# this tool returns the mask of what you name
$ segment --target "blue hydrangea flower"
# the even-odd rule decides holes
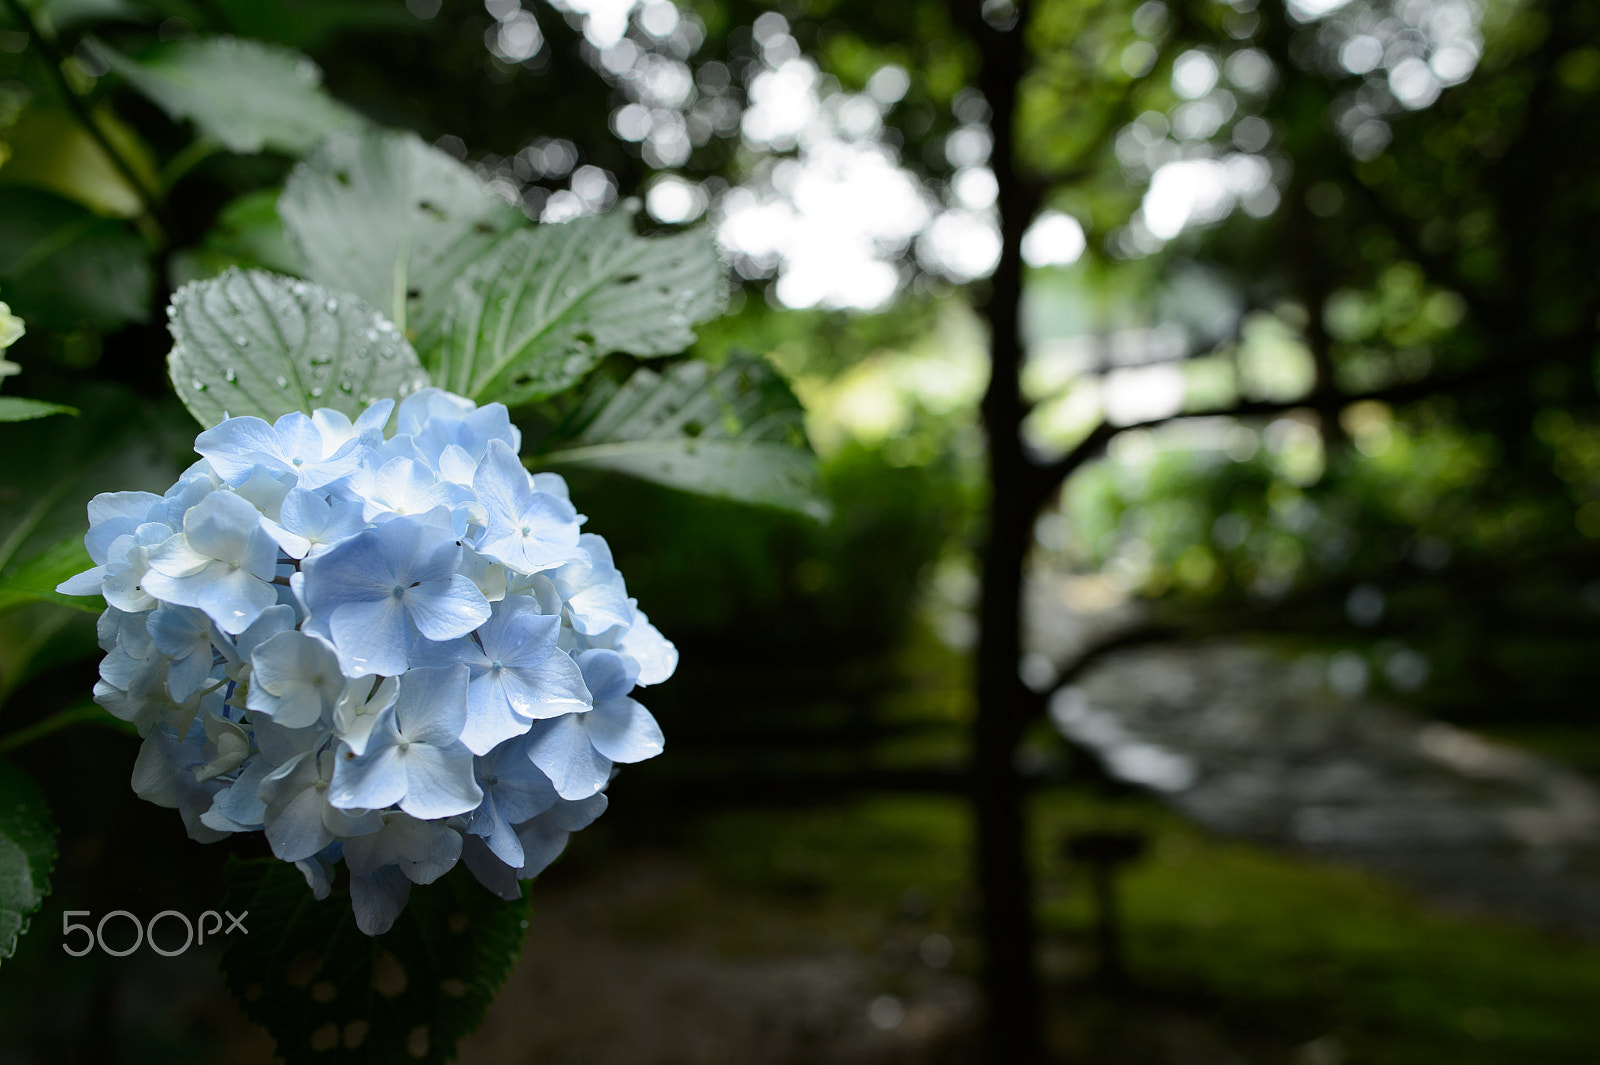
[[[112,492],[91,500],[86,545],[94,567],[60,585],[62,593],[105,598],[97,635],[105,652],[94,697],[144,737],[133,775],[134,791],[150,801],[178,809],[191,837],[207,843],[237,832],[262,831],[276,856],[298,866],[316,897],[326,897],[344,866],[358,926],[370,935],[385,932],[405,906],[412,885],[429,883],[463,859],[486,889],[510,899],[606,807],[605,787],[617,764],[649,758],[663,749],[660,728],[630,693],[671,676],[678,653],[636,607],[602,537],[586,532],[560,476],[526,472],[517,456],[520,435],[504,409],[429,388],[398,404],[380,400],[355,420],[332,410],[226,420],[197,437],[198,461],[166,493]]]

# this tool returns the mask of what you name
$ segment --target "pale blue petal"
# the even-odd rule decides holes
[[[108,574],[105,566],[96,566],[65,580],[56,586],[55,591],[65,595],[86,596],[103,594],[103,586]]]
[[[587,710],[593,702],[577,664],[565,652],[555,651],[539,666],[510,669],[503,672],[501,683],[510,706],[519,714],[528,719],[543,719]]]
[[[483,840],[475,836],[470,836],[463,840],[462,858],[481,884],[492,893],[507,901],[515,901],[521,897],[521,888],[517,881],[517,868],[508,866],[495,855]]]
[[[486,755],[505,741],[524,734],[529,729],[529,719],[514,712],[499,682],[492,673],[485,673],[471,683],[468,695],[468,712],[460,740],[475,755]]]
[[[184,701],[194,694],[208,678],[213,664],[209,644],[205,652],[195,652],[181,659],[174,660],[168,675],[168,689],[173,698],[179,701]]]
[[[537,818],[518,829],[518,838],[524,852],[524,861],[517,873],[518,879],[530,879],[540,874],[559,857],[566,847],[570,833],[544,818]]]
[[[408,665],[407,648],[410,641],[405,609],[401,601],[391,596],[374,601],[344,603],[334,609],[329,619],[329,628],[344,674],[353,677],[375,674],[391,676],[403,673]]]
[[[473,778],[472,753],[463,745],[443,749],[415,742],[401,755],[409,783],[403,798],[399,800],[401,809],[413,816],[424,819],[444,818],[471,812],[483,799],[483,793]]]
[[[429,639],[439,641],[466,636],[490,618],[490,603],[468,577],[453,573],[446,580],[430,580],[405,591],[404,601],[418,629]]]
[[[399,692],[394,711],[397,730],[407,741],[447,748],[456,742],[465,726],[467,714],[466,695],[469,670],[464,664],[457,664],[449,667],[432,667],[411,669],[400,678]]]
[[[520,868],[525,862],[525,853],[514,827],[503,817],[496,817],[492,824],[492,831],[483,840],[499,859],[512,869]]]
[[[623,697],[606,703],[599,703],[585,717],[589,739],[599,753],[616,763],[633,763],[659,755],[664,747],[664,738],[657,722],[647,709],[631,698]]]
[[[634,614],[624,590],[610,585],[596,585],[582,589],[568,598],[567,605],[573,628],[587,636],[598,635],[618,626],[631,626]]]
[[[570,714],[557,718],[533,723],[527,738],[529,758],[551,781],[561,798],[572,799],[585,798],[597,792],[609,781],[611,762],[594,749],[582,720],[584,714]]]
[[[398,749],[390,744],[370,748],[364,756],[357,758],[339,757],[328,793],[330,803],[340,808],[384,809],[398,802],[406,793],[408,781],[406,767]]]
[[[272,809],[267,819],[265,833],[274,855],[285,861],[299,861],[311,856],[333,841],[334,837],[324,824],[323,815],[325,800],[322,793],[314,787],[308,787],[299,791],[283,804]]]
[[[511,517],[520,513],[526,501],[533,493],[531,478],[514,451],[502,441],[492,440],[488,445],[474,475],[473,488],[481,502],[489,509],[491,516]]]
[[[251,469],[265,457],[279,457],[280,445],[272,427],[262,419],[251,416],[244,416],[227,419],[212,428],[200,433],[195,442],[195,451],[204,457],[222,478],[230,482],[247,477]]]
[[[408,901],[412,885],[397,866],[385,866],[369,876],[352,876],[350,882],[351,903],[357,926],[365,935],[376,936],[388,932]]]
[[[639,670],[638,663],[614,651],[605,649],[595,649],[582,652],[577,656],[577,662],[582,671],[584,682],[597,705],[625,696],[634,689]]]
[[[675,646],[650,624],[646,615],[635,608],[635,621],[618,644],[617,649],[635,660],[640,665],[636,682],[640,687],[660,683],[670,678],[675,671],[679,660],[679,654]]]
[[[390,563],[389,556],[378,539],[379,530],[365,530],[322,553],[307,558],[302,566],[302,595],[308,609],[315,614],[329,613],[336,607],[347,602],[372,600],[391,595],[393,587],[400,582]]]
[[[252,624],[265,609],[278,604],[277,591],[272,585],[242,569],[228,572],[222,563],[214,563],[203,575],[181,579],[193,588],[185,588],[193,600],[187,604],[201,608],[226,634],[237,634]]]
[[[602,793],[581,800],[560,802],[543,816],[566,831],[578,831],[587,827],[602,815],[609,806],[609,797]]]
[[[560,625],[560,617],[541,613],[535,600],[524,596],[515,596],[496,604],[495,615],[479,634],[486,657],[502,661],[506,667],[533,666],[543,663],[556,648]]]
[[[498,813],[514,824],[521,823],[554,807],[561,801],[554,787],[543,773],[529,761],[519,745],[509,745],[504,755],[492,764],[493,780],[492,790]]]

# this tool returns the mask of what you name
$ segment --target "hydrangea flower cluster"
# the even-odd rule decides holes
[[[509,900],[562,851],[569,835],[600,816],[612,767],[660,754],[664,741],[655,719],[629,693],[672,675],[678,654],[630,599],[603,538],[585,533],[560,476],[528,473],[519,460],[520,435],[500,403],[482,406],[435,388],[375,403],[354,420],[330,409],[288,414],[271,424],[253,417],[232,417],[197,436],[200,459],[162,496],[141,492],[103,493],[90,502],[87,547],[95,567],[61,584],[63,594],[105,596],[98,702],[145,737],[132,777],[140,797],[179,810],[191,837],[206,843],[236,832],[263,830],[276,857],[297,864],[319,899],[327,896],[336,863],[347,863],[356,922],[369,935],[386,931],[406,904],[412,884],[428,884],[463,859],[486,888]]]

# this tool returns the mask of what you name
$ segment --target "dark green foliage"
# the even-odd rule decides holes
[[[463,866],[426,887],[414,887],[405,910],[386,934],[371,938],[357,929],[346,893],[339,891],[318,903],[297,868],[272,858],[229,862],[223,907],[236,915],[248,911],[249,936],[233,935],[221,962],[227,984],[249,1017],[266,1027],[277,1043],[278,1054],[290,1065],[309,1062],[368,1063],[379,1065],[400,1061],[449,1062],[460,1039],[478,1024],[520,952],[527,925],[527,901],[506,902],[486,891]]]
[[[49,888],[49,878],[57,856],[56,830],[37,785],[28,776],[9,761],[0,758],[0,961],[12,955],[18,937],[27,929],[30,916],[42,905]]]
[[[147,245],[122,222],[97,216],[86,208],[42,190],[0,186],[0,215],[6,222],[0,229],[0,295],[31,329],[41,333],[83,330],[111,331],[129,323],[150,320],[153,280]]]

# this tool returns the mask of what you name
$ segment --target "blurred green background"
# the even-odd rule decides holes
[[[189,461],[193,426],[166,383],[163,308],[177,286],[235,264],[293,269],[272,204],[303,144],[237,151],[158,106],[107,61],[104,45],[153,69],[185,42],[227,33],[299,50],[284,61],[369,121],[410,129],[468,162],[532,216],[552,223],[638,199],[645,230],[714,226],[729,271],[730,313],[702,329],[695,356],[766,355],[803,400],[834,518],[824,523],[593,474],[572,478],[573,499],[613,546],[632,595],[683,653],[679,674],[647,700],[669,736],[669,755],[618,777],[613,808],[535,887],[528,954],[463,1060],[509,1062],[954,1062],[975,1060],[979,1011],[970,821],[962,796],[972,686],[973,613],[987,493],[978,405],[987,378],[988,284],[1003,242],[996,202],[1025,186],[1023,328],[1027,441],[1040,457],[1066,454],[1105,424],[1110,447],[1070,478],[1034,524],[1022,679],[1041,696],[1070,681],[1024,745],[1050,1052],[1062,1061],[1339,1064],[1600,1061],[1600,735],[1595,716],[1600,587],[1600,9],[1579,0],[989,0],[985,4],[584,0],[23,0],[37,35],[0,7],[0,295],[27,324],[4,394],[73,405],[81,414],[0,425],[0,574],[80,536],[93,492],[166,486]],[[57,950],[62,910],[199,911],[216,905],[223,858],[252,844],[192,845],[171,812],[137,802],[126,783],[138,742],[95,719],[24,743],[18,731],[88,700],[97,661],[92,618],[51,603],[0,606],[0,745],[42,783],[63,836],[52,896],[0,976],[0,1062],[267,1061],[271,1049],[224,997],[210,955],[68,958]],[[997,179],[973,20],[1024,34],[1015,159]],[[1067,845],[1110,832],[1143,849],[1116,877],[1123,978],[1111,979],[1096,934],[1092,865]],[[516,412],[532,440],[560,411]]]

